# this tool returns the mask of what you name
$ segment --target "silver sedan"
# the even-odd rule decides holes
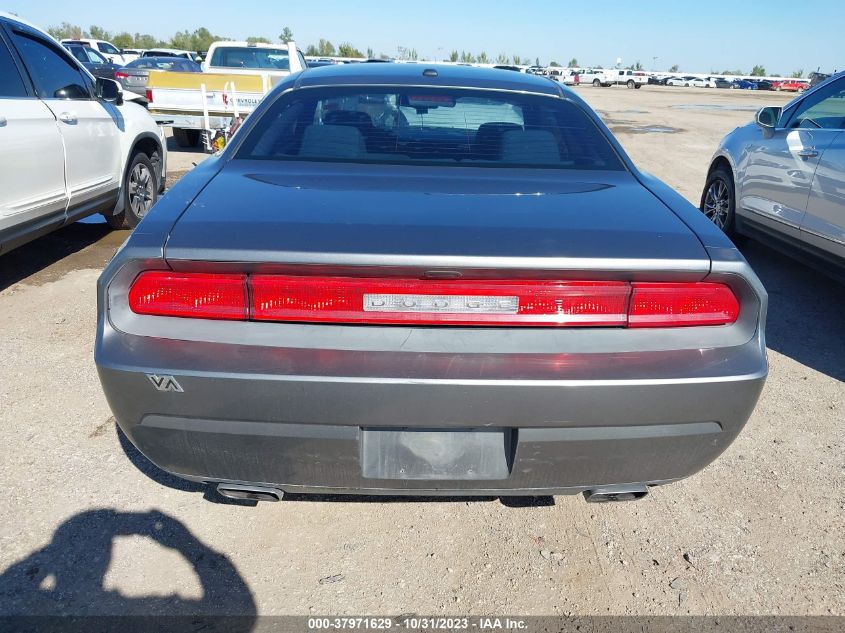
[[[186,59],[175,57],[142,57],[115,71],[115,79],[120,82],[124,90],[138,94],[145,95],[150,72],[201,72],[201,68],[198,64]]]

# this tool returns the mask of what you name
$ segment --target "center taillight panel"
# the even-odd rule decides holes
[[[320,276],[181,273],[148,270],[137,277],[129,293],[129,307],[137,314],[211,319],[366,324],[591,327],[670,327],[731,324],[737,320],[740,306],[731,288],[721,283],[667,283],[608,281],[490,280],[434,280]]]

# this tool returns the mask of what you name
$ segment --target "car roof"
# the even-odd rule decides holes
[[[517,91],[559,96],[563,96],[565,89],[556,82],[544,77],[491,68],[425,63],[388,63],[384,64],[351,64],[333,65],[307,69],[295,76],[296,87],[355,85],[378,85],[413,86],[429,85],[439,87],[457,87]],[[433,77],[425,76],[424,71],[436,70],[437,75]]]

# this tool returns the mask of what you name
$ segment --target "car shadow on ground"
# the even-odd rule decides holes
[[[225,631],[250,631],[256,622],[256,605],[250,589],[228,557],[206,546],[179,521],[157,510],[136,513],[103,508],[75,514],[56,529],[50,543],[9,566],[0,576],[0,629],[49,631],[58,630],[146,630],[216,630],[214,618],[227,617]],[[177,552],[190,565],[202,589],[201,597],[196,599],[167,593],[172,586],[169,568],[162,569],[162,578],[141,577],[149,587],[149,595],[135,596],[105,587],[105,577],[111,566],[115,539],[129,536],[145,537],[162,547]],[[113,620],[99,620],[103,616],[121,616]],[[69,621],[68,616],[75,616],[79,620]],[[208,617],[205,627],[200,623]]]
[[[740,247],[742,252],[762,281],[769,295],[766,339],[768,348],[839,381],[845,381],[845,285],[758,242],[749,240]]]
[[[79,268],[83,267],[102,268],[105,263],[103,253],[91,253],[91,262],[84,262],[82,266],[68,258],[101,240],[113,231],[104,223],[83,223],[77,222],[25,244],[10,252],[1,256],[0,263],[0,291],[51,267],[62,273],[71,268]],[[118,231],[115,235],[115,247],[128,236],[128,232]],[[110,256],[114,249],[110,249]]]
[[[491,502],[498,501],[503,505],[510,508],[523,508],[553,506],[555,502],[553,496],[516,496],[506,497],[484,496],[463,497],[441,496],[393,496],[371,495],[333,495],[327,494],[313,495],[286,493],[282,502],[332,502],[355,503],[406,503]],[[254,506],[259,502],[248,500],[240,500],[230,499],[217,493],[215,488],[211,485],[188,481],[169,474],[158,467],[143,455],[129,440],[116,424],[115,426],[121,448],[134,466],[145,475],[160,485],[181,491],[199,493],[209,502],[227,505]]]

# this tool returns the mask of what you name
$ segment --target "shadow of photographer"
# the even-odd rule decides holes
[[[228,617],[226,631],[250,631],[255,623],[256,607],[251,591],[228,557],[211,549],[196,538],[181,522],[157,510],[139,513],[127,513],[109,509],[100,509],[80,513],[70,518],[57,528],[49,544],[10,566],[0,576],[0,616],[14,628],[14,618],[31,618],[36,615],[43,625],[27,630],[52,630],[50,623],[58,624],[69,615],[85,621],[93,616],[119,616],[127,626],[136,617],[136,625],[149,616],[172,618],[189,617],[194,621],[205,618]],[[203,594],[197,599],[185,598],[177,594],[162,595],[159,587],[151,587],[151,595],[136,597],[105,588],[104,581],[112,560],[112,551],[115,538],[133,535],[147,537],[162,547],[175,551],[189,563],[200,582]],[[162,588],[170,586],[171,569],[162,569]],[[120,625],[123,630],[134,628]]]

